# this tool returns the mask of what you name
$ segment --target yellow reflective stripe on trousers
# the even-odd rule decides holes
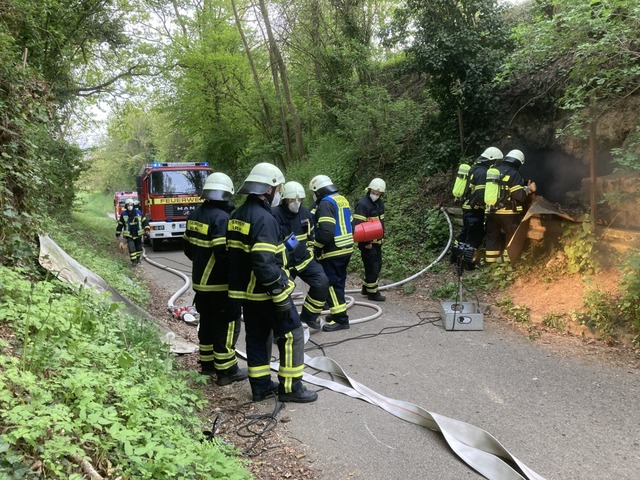
[[[270,365],[266,365],[254,366],[248,366],[248,376],[251,378],[259,378],[267,376],[270,376]]]

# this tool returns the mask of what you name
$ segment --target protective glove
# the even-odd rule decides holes
[[[322,255],[322,248],[320,247],[315,246],[313,249],[313,254],[315,259],[317,259],[321,257]]]
[[[120,232],[116,232],[115,235],[117,238],[120,237],[121,233]]]
[[[276,317],[277,322],[285,322],[291,319],[291,304],[290,297],[287,297],[284,301],[278,302],[273,302],[275,307]]]
[[[537,191],[537,187],[534,181],[529,180],[527,185],[524,188],[527,194],[535,193]]]

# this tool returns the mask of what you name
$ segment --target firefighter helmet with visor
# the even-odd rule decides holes
[[[254,194],[261,195],[267,193],[270,188],[279,186],[285,183],[285,177],[279,168],[272,164],[266,162],[262,162],[253,167],[250,173],[244,182],[238,193],[245,194]]]
[[[487,148],[481,155],[478,160],[480,162],[490,161],[493,162],[503,159],[503,153],[497,148],[492,146]]]
[[[229,201],[234,193],[235,192],[232,180],[229,176],[221,172],[215,172],[208,176],[203,187],[201,198],[214,201]]]
[[[525,164],[525,158],[523,152],[517,149],[514,149],[509,152],[505,157],[503,161],[504,162],[513,164],[517,166],[518,162],[520,166]]]

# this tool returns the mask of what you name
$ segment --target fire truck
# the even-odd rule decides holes
[[[160,250],[164,241],[175,239],[181,239],[186,227],[186,221],[190,213],[203,201],[200,197],[206,179],[213,171],[206,162],[176,162],[164,163],[154,162],[143,166],[137,178],[138,197],[143,215],[147,218],[150,228],[149,236],[144,239],[146,244],[150,243],[154,251]]]
[[[116,220],[120,220],[119,219],[125,207],[126,200],[130,199],[134,199],[134,204],[138,205],[138,193],[133,191],[119,191],[114,193],[114,211]]]

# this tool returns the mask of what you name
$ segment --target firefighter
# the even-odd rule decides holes
[[[248,369],[253,401],[259,401],[277,392],[280,402],[314,402],[317,398],[317,393],[306,389],[302,382],[304,363],[304,338],[302,325],[290,296],[295,287],[286,270],[286,252],[279,226],[271,211],[271,206],[279,204],[281,188],[285,181],[283,174],[277,167],[269,163],[259,163],[251,171],[238,192],[247,195],[245,203],[232,213],[228,224],[227,241],[230,262],[229,297],[241,301],[245,326]],[[279,384],[271,381],[270,368],[272,336],[276,341],[280,353],[278,374]]]
[[[486,223],[486,262],[490,264],[502,262],[506,247],[510,241],[525,213],[524,208],[529,196],[537,191],[536,184],[530,180],[526,183],[518,169],[526,162],[523,152],[519,150],[512,150],[504,158],[498,169],[500,173],[499,183],[500,187],[498,200],[495,206],[488,208]]]
[[[318,330],[322,327],[319,318],[329,293],[329,282],[321,265],[314,259],[312,245],[314,238],[314,230],[312,218],[309,210],[301,203],[305,196],[305,191],[301,184],[297,182],[291,181],[284,184],[282,191],[282,203],[273,209],[273,213],[280,226],[281,233],[285,239],[285,243],[288,259],[288,268],[293,278],[300,277],[310,288],[305,298],[300,316],[300,320],[314,330]]]
[[[201,196],[204,202],[189,215],[183,237],[183,249],[185,254],[192,262],[192,287],[195,292],[194,303],[200,315],[200,321],[198,330],[200,373],[207,375],[217,375],[216,383],[221,387],[247,378],[247,370],[239,368],[235,350],[241,326],[241,303],[228,299],[229,260],[226,244],[227,224],[233,208],[230,201],[235,189],[231,180],[225,173],[215,172],[206,179]]]
[[[468,183],[465,193],[462,207],[463,213],[463,229],[453,243],[451,254],[451,262],[458,264],[464,263],[465,268],[471,269],[475,267],[476,250],[482,245],[485,235],[485,215],[484,192],[486,180],[486,173],[489,167],[503,158],[502,152],[494,146],[488,148],[479,156],[469,172]]]
[[[346,198],[339,194],[338,190],[329,177],[325,175],[318,175],[310,181],[309,188],[313,193],[316,204],[314,215],[315,238],[313,243],[314,249],[314,256],[322,266],[329,281],[329,296],[327,300],[330,312],[326,319],[327,321],[322,327],[323,331],[329,332],[350,328],[345,299],[345,286],[347,274],[347,269],[353,250],[352,220],[350,207]]]
[[[143,234],[148,233],[149,229],[148,220],[144,217],[139,209],[135,208],[133,199],[129,198],[125,201],[125,209],[121,215],[117,225],[115,236],[119,238],[122,234],[127,243],[131,265],[135,266],[140,264],[143,249],[142,244],[142,238]]]
[[[368,300],[383,302],[386,298],[378,290],[378,282],[382,264],[382,237],[371,241],[357,243],[360,251],[365,273],[361,294],[367,296]],[[385,205],[382,199],[386,191],[386,183],[381,178],[374,178],[369,184],[366,190],[366,194],[356,203],[353,216],[353,227],[361,223],[373,220],[379,220],[382,225],[384,233],[384,219]]]

